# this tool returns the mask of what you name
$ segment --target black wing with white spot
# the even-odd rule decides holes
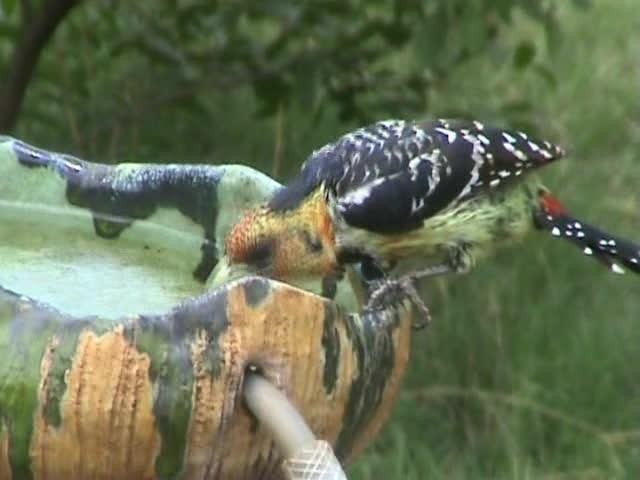
[[[562,150],[546,142],[539,142],[522,133],[485,127],[478,122],[446,120],[424,123],[415,123],[398,120],[391,120],[376,123],[348,134],[317,151],[304,163],[300,176],[271,200],[271,207],[275,209],[293,208],[307,195],[322,184],[335,198],[338,208],[347,223],[353,226],[379,232],[399,232],[418,227],[426,219],[454,202],[471,197],[480,191],[486,191],[509,183],[529,170],[561,157]]]
[[[507,184],[530,171],[563,157],[565,153],[563,149],[546,141],[541,141],[530,137],[524,132],[506,130],[483,125],[477,121],[441,120],[432,129],[438,137],[438,146],[451,165],[462,160],[469,169],[468,183],[460,194],[460,199],[471,196],[480,190],[495,188]]]

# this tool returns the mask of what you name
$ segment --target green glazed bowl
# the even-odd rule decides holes
[[[38,149],[10,137],[0,137],[0,479],[246,479],[281,478],[281,460],[270,438],[240,400],[243,374],[251,364],[290,396],[317,436],[330,442],[343,463],[353,461],[373,439],[389,415],[408,362],[411,315],[409,305],[400,304],[373,313],[359,314],[350,283],[342,282],[336,302],[319,297],[312,286],[306,290],[253,275],[212,284],[224,237],[241,213],[263,201],[280,186],[276,181],[245,166],[122,164],[112,167]]]

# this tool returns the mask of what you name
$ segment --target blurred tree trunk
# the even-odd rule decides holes
[[[69,12],[81,0],[46,0],[39,10],[34,13],[30,0],[22,0],[21,7],[22,26],[21,33],[15,45],[4,84],[0,92],[0,132],[10,132],[16,124],[28,85],[31,79],[41,53],[58,26]]]

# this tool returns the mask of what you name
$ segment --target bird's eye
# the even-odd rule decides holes
[[[263,240],[265,241],[258,242],[258,244],[248,252],[246,262],[250,264],[254,265],[259,268],[264,268],[270,265],[273,257],[274,249],[274,245],[272,241]]]
[[[322,250],[323,246],[321,240],[316,236],[305,230],[302,234],[304,240],[307,245],[312,252],[318,252]]]

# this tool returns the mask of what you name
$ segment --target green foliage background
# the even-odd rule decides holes
[[[572,156],[542,173],[546,182],[579,216],[640,241],[640,10],[636,0],[577,2],[541,2],[509,0],[356,1],[126,2],[99,0],[78,5],[60,27],[39,61],[14,133],[28,142],[99,161],[246,163],[288,180],[312,150],[366,121],[390,117],[461,116],[526,128],[569,147]],[[375,445],[351,468],[351,478],[544,479],[616,479],[640,477],[640,280],[631,276],[613,276],[566,244],[534,234],[525,243],[501,252],[467,276],[435,282],[425,290],[436,320],[429,331],[415,336],[409,375],[391,421]],[[0,18],[0,66],[8,67],[14,46],[25,28],[17,2],[3,0]]]

